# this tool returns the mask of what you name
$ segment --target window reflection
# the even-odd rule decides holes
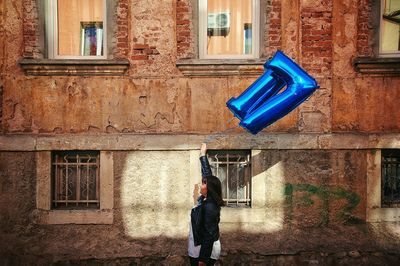
[[[207,5],[207,55],[243,55],[252,54],[252,0],[208,0]]]
[[[381,48],[382,52],[396,52],[400,51],[400,0],[383,0],[383,6],[381,31]]]

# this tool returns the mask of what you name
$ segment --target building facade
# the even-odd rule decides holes
[[[190,210],[196,201],[201,180],[199,157],[200,143],[207,142],[214,173],[222,180],[224,198],[227,204],[221,211],[222,264],[280,264],[339,263],[390,264],[398,262],[400,242],[400,151],[400,113],[398,109],[400,90],[399,1],[257,0],[242,1],[192,0],[94,0],[88,1],[38,0],[6,1],[0,3],[0,236],[0,254],[6,264],[91,262],[100,263],[185,265]],[[226,106],[226,101],[239,95],[264,72],[263,63],[278,50],[282,50],[316,79],[320,87],[312,96],[288,115],[255,136],[243,130]]]

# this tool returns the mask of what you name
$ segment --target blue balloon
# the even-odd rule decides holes
[[[309,75],[299,66],[289,58],[282,51],[277,51],[272,59],[268,61],[264,64],[265,72],[237,98],[232,98],[226,103],[231,112],[242,121],[238,124],[253,134],[256,134],[263,129],[289,113],[305,100],[319,87],[314,78]],[[286,89],[282,92],[278,94],[277,93],[286,85]]]
[[[238,99],[232,98],[227,102],[227,106],[233,113],[237,117],[241,120],[250,112],[255,109],[267,99],[279,92],[286,84],[283,80],[278,77],[274,75],[272,70],[266,70],[266,72],[262,75],[241,94]]]

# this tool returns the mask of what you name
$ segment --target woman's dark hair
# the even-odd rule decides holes
[[[219,206],[224,206],[225,204],[222,198],[222,188],[221,181],[215,176],[210,175],[203,178],[206,180],[207,188],[207,197],[211,197],[214,201],[216,201]]]

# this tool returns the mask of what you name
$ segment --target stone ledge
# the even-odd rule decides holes
[[[208,149],[281,149],[285,150],[296,149],[304,150],[313,149],[321,149],[325,150],[334,149],[340,149],[344,150],[353,149],[377,149],[400,148],[400,133],[382,134],[353,134],[349,133],[313,134],[290,134],[286,133],[276,134],[260,133],[255,136],[248,134],[218,134],[208,134],[210,135],[180,134],[97,134],[93,135],[81,134],[38,135],[30,134],[14,134],[0,135],[0,151],[39,151],[62,150],[103,150],[107,151],[120,150],[198,150],[201,142],[208,138]]]
[[[39,224],[113,224],[113,210],[49,210],[51,211],[43,210],[38,210],[36,223]]]
[[[81,60],[77,59],[71,60],[36,59],[22,59],[20,62],[21,67],[25,72],[26,75],[43,76],[70,76],[74,75],[79,76],[89,75],[96,76],[114,76],[123,75],[129,67],[130,63],[128,59],[111,59]]]
[[[369,209],[368,207],[367,212],[367,222],[399,222],[400,220],[400,209],[398,208],[381,208]]]
[[[234,59],[230,60],[224,59],[181,59],[176,61],[176,65],[183,74],[187,76],[231,76],[235,75],[242,76],[257,76],[263,73],[264,69],[263,65],[266,59]]]
[[[354,65],[356,70],[360,73],[365,74],[379,74],[396,75],[400,75],[400,57],[396,58],[381,58],[361,57],[357,57],[353,62]]]

